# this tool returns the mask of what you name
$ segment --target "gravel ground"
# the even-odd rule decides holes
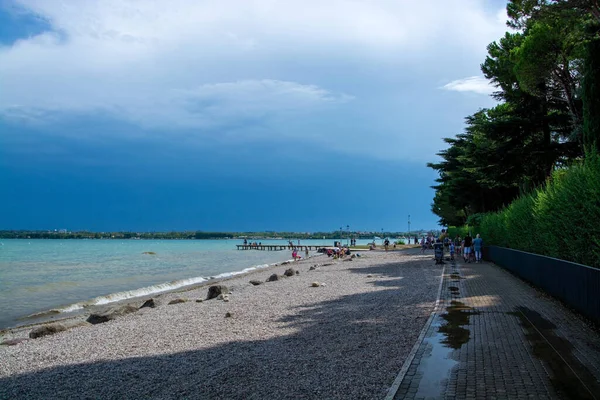
[[[321,256],[288,265],[282,265],[226,280],[222,283],[233,289],[228,302],[215,299],[199,303],[194,300],[206,298],[207,286],[155,297],[159,305],[102,324],[78,327],[63,332],[10,346],[0,346],[0,399],[117,398],[283,399],[288,398],[367,399],[384,397],[415,342],[435,303],[441,270],[429,255],[423,256],[409,252],[365,252],[362,257],[349,262],[333,260]],[[299,275],[255,286],[248,283],[253,279],[265,281],[272,273],[282,274],[288,266],[300,270]],[[189,302],[167,305],[169,301],[179,297],[188,298]],[[309,266],[326,263],[315,270],[309,271]],[[326,283],[319,287],[311,287],[312,282]]]

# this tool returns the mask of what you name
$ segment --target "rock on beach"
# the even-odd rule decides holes
[[[156,301],[152,298],[150,299],[145,301],[140,307],[141,308],[139,309],[148,307],[150,308],[154,308],[157,306]]]
[[[103,312],[95,313],[90,314],[86,321],[92,324],[98,324],[102,323],[107,322],[121,316],[138,311],[138,308],[133,305],[129,304],[113,308]]]
[[[273,274],[265,281],[267,282],[271,282],[280,280],[284,277],[282,275],[274,274]]]
[[[296,270],[292,269],[294,268],[291,268],[287,269],[284,273],[285,276],[290,277],[294,276],[296,274]]]
[[[168,305],[171,305],[184,303],[188,301],[187,299],[183,298],[177,298],[168,302]]]
[[[68,328],[63,325],[58,323],[53,324],[43,325],[34,329],[29,333],[29,338],[34,339],[45,336],[52,335],[56,333],[64,331]]]
[[[217,297],[222,294],[227,294],[230,292],[227,286],[223,285],[213,285],[209,287],[207,296],[207,300],[209,300]]]

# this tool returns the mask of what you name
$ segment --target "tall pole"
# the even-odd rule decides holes
[[[410,219],[410,215],[408,215],[408,239],[409,243],[407,244],[410,244],[410,226],[411,224]]]
[[[347,225],[347,243],[348,247],[350,245],[349,242],[350,239],[349,234],[349,225]]]
[[[340,247],[342,247],[343,233],[342,234],[343,228],[341,225],[340,230]]]

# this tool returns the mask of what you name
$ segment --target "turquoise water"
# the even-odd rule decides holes
[[[52,310],[66,314],[78,311],[90,305],[105,304],[128,298],[148,295],[216,278],[226,277],[256,267],[263,267],[290,259],[291,251],[237,251],[235,245],[243,242],[238,240],[46,240],[6,239],[0,241],[0,329],[30,322],[23,317]],[[301,244],[333,244],[333,240],[304,240]],[[264,244],[287,244],[287,240],[260,240]],[[142,254],[155,251],[156,255]],[[365,240],[358,243],[365,244],[369,241]]]

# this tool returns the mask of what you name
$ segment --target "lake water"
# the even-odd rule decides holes
[[[26,316],[50,311],[65,314],[80,311],[90,305],[100,305],[130,298],[149,295],[205,281],[211,278],[221,278],[291,259],[291,251],[237,251],[235,245],[242,244],[241,240],[58,240],[2,239],[0,243],[0,329],[32,322]],[[302,240],[301,244],[332,245],[334,240]],[[259,240],[264,244],[287,244],[287,240]],[[357,244],[365,244],[371,240],[360,240]],[[157,254],[143,254],[151,251]]]

